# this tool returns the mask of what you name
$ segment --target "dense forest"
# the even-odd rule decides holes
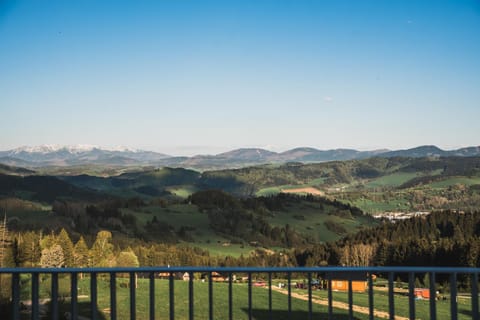
[[[464,266],[475,267],[480,265],[480,212],[470,212],[444,211],[442,212],[435,212],[425,217],[418,217],[393,223],[386,222],[379,226],[362,230],[355,234],[349,235],[334,243],[316,245],[304,250],[296,250],[299,265],[332,265],[365,266],[373,265],[380,266],[397,266],[401,265],[416,266]]]

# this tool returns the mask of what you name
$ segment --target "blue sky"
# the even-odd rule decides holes
[[[0,150],[26,145],[51,144],[92,144],[104,146],[122,145],[177,154],[214,153],[240,147],[264,147],[278,151],[297,146],[309,146],[324,149],[346,147],[361,149],[388,148],[394,149],[433,143],[446,149],[480,144],[480,1],[416,1],[412,0],[356,1],[257,0],[227,1],[172,0],[144,1],[0,1]]]

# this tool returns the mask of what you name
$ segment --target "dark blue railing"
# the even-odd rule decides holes
[[[40,268],[0,268],[0,274],[11,274],[11,296],[9,300],[11,314],[10,319],[20,319],[20,275],[25,274],[31,275],[31,319],[39,319],[39,275],[49,274],[51,278],[50,314],[52,319],[60,319],[59,310],[59,274],[69,274],[71,283],[70,288],[70,311],[71,319],[78,319],[78,274],[90,274],[90,319],[98,319],[98,308],[97,275],[102,274],[110,274],[110,319],[118,319],[116,292],[117,274],[127,274],[129,279],[130,301],[130,319],[136,319],[136,276],[140,274],[149,280],[148,314],[150,319],[155,319],[155,280],[159,273],[168,274],[169,300],[169,319],[175,320],[174,276],[178,273],[185,273],[189,274],[188,295],[188,319],[193,320],[195,316],[194,309],[194,273],[208,274],[208,311],[209,319],[214,319],[212,273],[217,272],[227,276],[228,290],[228,319],[233,320],[233,305],[232,274],[245,274],[248,287],[248,302],[247,311],[249,320],[253,319],[252,308],[253,303],[252,284],[252,275],[263,274],[267,279],[266,286],[268,290],[268,309],[271,320],[273,318],[272,291],[272,277],[281,274],[286,275],[288,319],[292,313],[292,275],[303,274],[307,280],[306,286],[308,298],[308,319],[313,319],[312,283],[314,274],[321,275],[327,284],[328,310],[328,319],[335,319],[333,303],[332,281],[338,275],[343,275],[345,281],[348,281],[348,319],[354,319],[352,280],[363,274],[366,278],[368,299],[368,317],[373,320],[375,316],[373,280],[373,274],[381,275],[387,279],[388,309],[389,319],[395,319],[394,281],[396,275],[408,275],[408,297],[409,319],[416,319],[415,300],[415,276],[428,274],[429,285],[429,319],[437,320],[436,284],[437,276],[448,277],[450,296],[450,319],[458,319],[458,306],[457,295],[459,275],[468,280],[466,287],[471,293],[471,308],[468,315],[473,319],[479,319],[478,286],[480,268],[409,267],[319,267],[285,268],[235,267],[230,268],[210,267],[142,267],[138,268],[62,268],[58,269]]]

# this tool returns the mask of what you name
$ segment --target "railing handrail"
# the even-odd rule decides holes
[[[0,268],[0,273],[20,274],[23,273],[82,273],[86,272],[91,273],[113,273],[136,272],[140,273],[161,272],[190,272],[197,273],[214,271],[228,273],[259,273],[263,272],[294,273],[298,272],[302,273],[309,272],[315,273],[326,272],[360,272],[383,273],[395,272],[396,273],[407,273],[411,272],[418,273],[451,273],[474,274],[480,272],[480,268],[468,267],[454,267],[402,266],[374,267],[349,267],[329,266],[307,267],[232,267],[210,266],[199,266],[195,267],[187,266],[159,266],[157,267],[102,267],[80,268]]]

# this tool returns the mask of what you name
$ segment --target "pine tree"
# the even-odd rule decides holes
[[[56,239],[56,243],[61,246],[63,251],[64,257],[64,263],[65,267],[72,267],[74,264],[74,246],[68,234],[65,229],[62,228],[62,229]]]
[[[4,261],[6,256],[7,248],[10,244],[9,237],[9,235],[7,227],[7,217],[5,212],[4,217],[2,224],[1,222],[0,225],[0,268],[4,268]]]
[[[76,267],[88,267],[89,261],[89,250],[83,237],[82,235],[76,244],[75,243],[74,250],[74,254],[73,259],[74,257],[73,266]]]
[[[16,258],[21,266],[30,267],[35,267],[39,261],[41,256],[40,235],[32,231],[21,234],[18,234],[17,238],[18,242],[18,250]]]

